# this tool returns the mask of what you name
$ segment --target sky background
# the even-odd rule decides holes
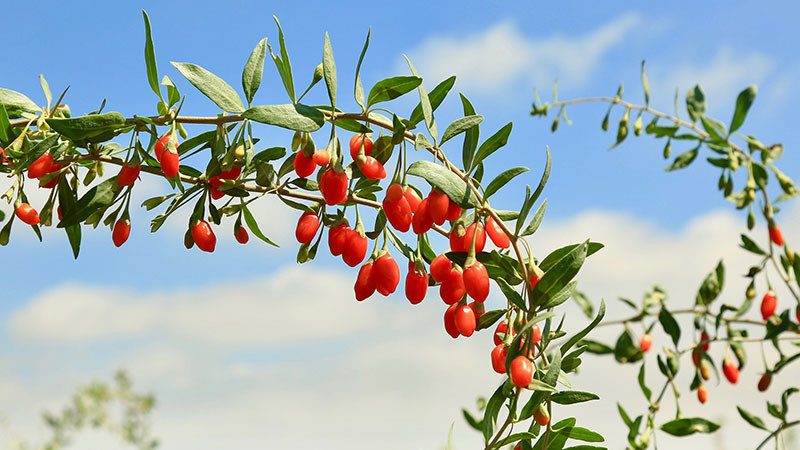
[[[545,222],[531,241],[537,255],[590,237],[608,246],[586,263],[578,284],[596,304],[606,298],[611,318],[629,314],[617,296],[639,299],[652,282],[664,285],[675,308],[692,306],[697,286],[721,257],[730,273],[723,301],[739,305],[746,281],[739,277],[754,261],[736,247],[745,219],[715,190],[718,173],[700,158],[690,169],[666,174],[661,141],[633,137],[611,152],[612,135],[599,129],[606,105],[590,104],[567,109],[573,125],[550,134],[550,121],[529,117],[534,87],[549,101],[554,78],[559,80],[559,98],[615,94],[618,83],[624,81],[627,100],[643,102],[638,67],[646,59],[654,107],[671,112],[673,92],[702,84],[711,115],[729,123],[737,93],[749,84],[759,85],[759,94],[741,131],[787,147],[779,167],[796,180],[800,174],[794,106],[799,99],[800,61],[794,43],[800,41],[797,4],[786,1],[759,4],[684,2],[631,7],[630,2],[575,1],[570,9],[534,2],[411,2],[389,8],[372,3],[281,2],[88,2],[72,3],[41,1],[33,9],[20,1],[4,5],[4,63],[0,68],[0,87],[16,90],[43,104],[37,75],[44,73],[55,96],[69,84],[66,100],[75,115],[94,110],[107,98],[106,110],[138,115],[155,114],[155,98],[147,83],[143,58],[144,30],[140,9],[146,8],[151,18],[160,74],[169,74],[187,98],[184,114],[216,115],[216,106],[190,86],[168,62],[192,62],[209,69],[240,91],[241,69],[254,45],[264,36],[277,47],[277,32],[271,16],[278,15],[286,36],[297,87],[305,86],[321,59],[324,31],[330,33],[339,74],[339,100],[350,110],[354,68],[368,28],[372,27],[371,43],[361,74],[366,89],[380,79],[409,72],[402,55],[409,55],[430,89],[450,75],[458,76],[455,87],[436,115],[440,130],[462,113],[457,91],[469,96],[483,120],[482,139],[509,122],[515,123],[509,144],[487,164],[487,178],[511,166],[530,166],[530,176],[518,178],[493,200],[495,208],[518,209],[526,184],[537,184],[549,145],[553,156]],[[356,272],[325,254],[310,264],[296,266],[293,230],[298,214],[267,198],[253,208],[266,234],[282,246],[277,250],[254,240],[242,247],[232,239],[232,220],[217,228],[218,250],[212,255],[182,248],[186,215],[171,218],[158,234],[149,234],[150,212],[134,211],[131,240],[119,250],[112,245],[109,229],[85,230],[80,259],[74,262],[64,234],[48,229],[41,245],[30,231],[16,225],[10,245],[2,249],[5,264],[0,320],[0,441],[41,438],[38,412],[64,404],[76,384],[127,368],[138,386],[158,396],[153,428],[165,449],[277,448],[438,449],[453,421],[456,449],[477,448],[481,438],[461,419],[460,408],[492,393],[499,378],[490,369],[491,334],[453,341],[441,330],[443,307],[434,291],[423,304],[411,307],[401,293],[356,304],[351,295]],[[725,433],[685,441],[658,434],[659,448],[751,448],[765,436],[744,425],[733,408],[739,403],[764,416],[764,397],[754,393],[761,370],[757,345],[739,383],[746,389],[710,384],[709,402],[701,408],[691,392],[681,402],[686,415],[704,414],[728,426]],[[634,382],[637,369],[589,356],[572,382],[576,389],[596,391],[604,401],[570,408],[582,425],[603,433],[610,449],[623,447],[625,431],[616,411],[617,400],[633,413],[647,408]],[[256,105],[287,102],[277,72],[268,58]],[[800,208],[788,205],[779,218],[789,242],[800,237]],[[288,146],[292,132],[256,127],[266,146]],[[104,436],[90,432],[78,436],[75,448],[118,448]],[[162,179],[140,182],[133,200],[159,195],[168,187]],[[569,302],[567,329],[583,328],[587,319]],[[775,378],[770,399],[800,373],[787,370]],[[417,100],[411,94],[390,106],[407,117]],[[322,83],[309,96],[308,104],[327,102]],[[28,190],[35,207],[41,207],[47,195]],[[597,338],[614,339],[620,329],[599,330]],[[787,294],[779,292],[779,307],[791,307]],[[489,305],[500,306],[500,293],[493,289]],[[460,155],[460,137],[448,146]],[[660,380],[651,364],[651,388]],[[655,332],[657,349],[667,340]],[[672,155],[688,149],[676,143]],[[766,242],[763,226],[756,241]],[[711,356],[721,359],[721,346]]]

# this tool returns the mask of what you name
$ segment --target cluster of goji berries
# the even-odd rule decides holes
[[[490,278],[486,266],[475,257],[485,249],[487,237],[500,249],[510,248],[511,239],[493,217],[486,217],[485,226],[479,215],[470,224],[465,223],[466,212],[444,192],[434,187],[424,199],[413,187],[395,181],[387,189],[381,206],[390,226],[401,233],[411,231],[419,235],[435,229],[448,235],[451,252],[466,253],[466,260],[460,265],[453,262],[446,253],[439,254],[429,264],[419,255],[409,260],[404,286],[405,296],[412,305],[424,301],[430,287],[439,286],[439,296],[447,306],[444,316],[444,330],[453,338],[473,336],[478,320],[484,311],[483,303],[490,293]],[[361,264],[354,286],[355,298],[361,302],[376,293],[386,296],[396,291],[400,283],[400,269],[398,263],[389,252],[386,245],[380,250],[376,247],[371,256],[367,258],[368,238],[359,217],[355,227],[351,228],[346,218],[341,217],[329,227],[328,243],[331,255],[340,256],[351,268]],[[371,156],[373,142],[366,135],[354,135],[349,142],[350,155],[367,178],[378,180],[385,177],[385,170],[380,162]],[[338,172],[333,165],[321,169],[319,188],[327,205],[337,205],[346,202],[348,181],[346,172]],[[539,327],[534,324],[531,331],[533,336],[530,353],[521,354],[510,362],[508,372],[516,386],[528,386],[533,378],[532,349],[541,339]],[[304,136],[294,157],[294,169],[299,177],[310,177],[316,168],[310,163],[317,160],[329,164],[330,157],[317,158],[319,151],[314,148],[309,137]],[[295,235],[300,244],[310,244],[318,234],[321,223],[318,210],[304,212],[298,220]],[[506,342],[498,336],[507,332],[507,322],[502,322],[495,333],[495,348],[492,353],[492,366],[500,373],[506,373]],[[531,277],[532,287],[542,275]],[[441,228],[447,222],[451,223],[450,231]]]

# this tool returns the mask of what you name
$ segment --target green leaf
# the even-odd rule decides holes
[[[697,433],[714,433],[720,426],[703,418],[682,418],[670,421],[660,426],[660,429],[669,434],[676,436],[685,436]]]
[[[684,168],[691,164],[696,158],[699,152],[699,148],[695,148],[685,152],[678,155],[670,166],[664,170],[668,172]]]
[[[490,182],[486,189],[484,193],[484,198],[489,198],[493,194],[503,187],[511,180],[517,176],[528,171],[529,169],[525,167],[516,167],[507,170],[503,172]]]
[[[434,140],[434,142],[437,140],[438,136],[437,128],[433,114],[434,109],[430,101],[430,97],[421,81],[418,88],[420,99],[420,106],[421,106],[427,129]],[[419,77],[419,75],[413,64],[405,54],[404,57],[413,75]]]
[[[502,309],[487,311],[478,318],[476,327],[476,331],[490,327],[500,319],[506,312],[506,310]]]
[[[746,234],[741,234],[742,244],[739,245],[746,250],[759,255],[767,255],[767,253],[763,250],[750,238]]]
[[[534,305],[541,305],[547,303],[549,299],[564,288],[574,277],[578,272],[583,264],[587,255],[588,245],[588,240],[581,244],[575,245],[573,249],[555,262],[550,269],[546,271],[533,290],[532,295]]]
[[[737,406],[737,409],[741,417],[751,425],[754,427],[762,429],[766,431],[770,431],[768,427],[765,424],[762,419],[755,415],[742,408],[741,406]]]
[[[253,234],[268,244],[276,247],[280,247],[268,238],[263,234],[258,226],[257,222],[250,211],[245,204],[245,206],[242,209],[246,224]]]
[[[526,236],[534,234],[538,229],[542,222],[544,214],[546,209],[547,203],[547,199],[545,199],[537,211],[529,224],[522,232],[519,236]]]
[[[440,145],[444,144],[447,141],[461,133],[479,125],[483,121],[484,117],[480,115],[470,115],[457,119],[448,126],[443,135],[439,144]]]
[[[649,106],[650,94],[650,86],[648,78],[645,71],[645,61],[643,60],[641,64],[641,81],[644,93],[645,100],[645,104]]]
[[[162,78],[161,85],[162,85],[167,87],[168,97],[168,101],[170,106],[177,104],[180,100],[180,95],[179,91],[172,80],[166,75]]]
[[[506,299],[523,310],[523,311],[527,311],[528,309],[521,295],[503,278],[499,278],[496,280],[502,292]]]
[[[495,448],[500,448],[503,446],[516,442],[527,439],[533,439],[537,437],[537,435],[533,433],[529,432],[518,432],[511,435],[497,442]]]
[[[481,162],[490,155],[500,148],[506,145],[509,136],[512,129],[513,123],[511,121],[497,132],[486,140],[478,149],[471,166],[468,170],[470,170]]]
[[[483,435],[486,443],[488,443],[489,439],[493,436],[498,414],[505,400],[505,396],[503,393],[504,384],[501,384],[492,395],[487,403],[482,422],[483,422]]]
[[[748,112],[757,94],[757,86],[753,85],[749,86],[738,95],[734,114],[729,128],[731,133],[740,128],[743,123]]]
[[[244,67],[242,75],[242,85],[248,105],[252,104],[253,97],[259,88],[262,80],[266,50],[266,46],[267,38],[263,38],[255,47],[251,53]]]
[[[269,43],[267,46],[281,78],[287,93],[293,103],[296,101],[294,87],[292,70],[285,43],[285,38],[279,21],[277,17],[273,15],[273,18],[278,28],[280,49],[280,56],[275,55]]]
[[[641,389],[648,402],[651,400],[652,393],[651,389],[646,386],[645,379],[645,365],[646,364],[642,363],[639,373],[638,378],[638,382]]]
[[[659,314],[659,320],[664,330],[667,334],[671,336],[672,340],[676,347],[680,338],[681,332],[680,328],[673,316],[666,307],[662,306],[661,310]]]
[[[0,104],[0,144],[4,144],[10,142],[14,136],[11,127],[9,117],[4,105]]]
[[[546,164],[539,184],[531,197],[533,202],[535,202],[541,194],[549,178],[551,167],[551,156],[549,148],[550,147],[546,147]]]
[[[336,107],[337,79],[336,68],[329,36],[326,31],[324,40],[323,63],[323,69],[324,77],[332,107]]]
[[[265,105],[252,107],[242,113],[242,116],[260,123],[264,123],[298,131],[311,132],[318,130],[323,126],[325,119],[324,114],[315,108],[298,103],[294,104],[272,105]]]
[[[108,112],[108,113],[89,115],[79,117],[59,119],[55,118],[45,119],[53,130],[70,139],[81,141],[103,136],[110,132],[113,132],[127,125],[125,117],[121,114],[117,112]]]
[[[698,299],[703,305],[708,305],[718,297],[722,289],[724,282],[724,267],[723,262],[721,259],[717,266],[704,280],[698,292]]]
[[[22,113],[36,113],[41,109],[31,100],[23,94],[12,90],[0,88],[0,105],[4,106],[10,118],[16,118],[20,117]]]
[[[551,395],[550,399],[557,404],[566,405],[585,402],[599,399],[599,396],[593,393],[578,391],[562,391],[555,394]]]
[[[546,272],[558,261],[568,253],[574,250],[578,246],[583,244],[572,244],[555,250],[549,254],[539,263],[539,267]],[[589,242],[586,257],[590,256],[604,247],[603,244],[596,242]]]
[[[724,124],[714,119],[706,117],[702,117],[701,120],[703,127],[708,134],[716,141],[725,141],[726,132]]]
[[[360,76],[360,69],[365,55],[368,48],[371,34],[371,27],[370,27],[361,53],[358,62],[356,69],[354,91],[354,97],[358,105],[364,110],[365,109],[364,98],[364,91],[362,83]]]
[[[561,347],[561,353],[566,353],[577,343],[593,330],[606,314],[606,303],[604,300],[600,300],[600,307],[597,312],[597,314],[592,322],[579,332],[575,334],[566,342]]]
[[[75,209],[75,195],[70,188],[66,177],[64,177],[59,181],[58,190],[59,205],[62,209],[62,211],[71,211]],[[81,236],[81,230],[80,225],[76,224],[65,227],[65,231],[73,253],[74,258],[77,259],[80,250]]]
[[[444,192],[456,203],[463,208],[466,207],[474,207],[478,204],[477,199],[474,194],[464,181],[445,167],[432,162],[423,160],[414,162],[409,168],[407,174],[422,177],[432,185],[438,188]]]
[[[558,432],[565,432],[570,439],[579,440],[589,442],[603,442],[604,440],[603,436],[593,431],[587,429],[583,427],[573,427],[569,428],[565,428]]]
[[[580,307],[586,316],[590,318],[593,316],[594,312],[593,306],[586,294],[580,291],[574,290],[572,296],[572,297]]]
[[[695,122],[702,117],[706,110],[705,97],[700,85],[696,85],[687,92],[686,100],[687,110],[692,121]]]
[[[151,88],[161,100],[162,99],[162,95],[160,91],[158,79],[159,79],[151,30],[151,26],[149,18],[146,12],[142,10],[145,26],[145,50],[144,50],[148,82]]]
[[[584,339],[580,341],[580,345],[585,345],[587,352],[600,355],[613,353],[613,348],[601,342],[588,339]]]
[[[423,82],[421,78],[414,76],[399,76],[395,77],[389,78],[380,81],[373,86],[368,96],[367,109],[378,103],[392,100],[405,94],[418,87]]]
[[[578,281],[574,280],[570,282],[560,290],[551,296],[542,306],[543,309],[553,308],[567,301],[573,294],[577,282]]]
[[[439,83],[428,95],[429,102],[433,113],[442,102],[454,84],[456,77],[452,76]],[[418,123],[424,119],[424,116],[422,104],[420,103],[414,108],[409,120],[408,118],[409,129],[414,128]],[[474,110],[472,113],[465,113],[465,115],[474,114]]]
[[[197,65],[189,63],[185,63],[171,62],[172,65],[193,85],[224,111],[232,113],[242,113],[245,109],[239,96],[232,87],[223,80],[211,72]]]
[[[47,104],[47,108],[50,108],[52,104],[52,96],[49,85],[44,76],[41,73],[38,77],[40,81],[40,85],[42,89],[46,99]]]
[[[472,163],[478,144],[480,132],[479,124],[474,126],[466,131],[462,149],[462,158],[465,169],[472,167]],[[475,115],[475,111],[473,106],[469,100],[462,94],[459,94],[460,96],[465,116]]]
[[[57,225],[58,228],[63,228],[74,225],[78,225],[94,213],[111,205],[116,195],[122,189],[117,184],[116,176],[105,180],[88,191],[78,200],[70,211],[63,211],[63,218]]]
[[[614,350],[614,355],[616,360],[621,363],[632,363],[641,360],[643,356],[643,353],[638,346],[634,344],[632,337],[629,331],[625,329],[617,340]]]

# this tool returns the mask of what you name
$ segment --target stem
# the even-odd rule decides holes
[[[784,430],[800,424],[800,420],[782,424],[766,438],[760,443],[756,450],[759,450],[767,444],[767,442],[779,433]]]
[[[493,448],[495,444],[499,441],[503,434],[505,430],[512,422],[512,415],[510,411],[506,420],[490,442],[487,445],[484,450],[489,450]],[[516,388],[516,400],[517,402],[521,393],[521,388]]]

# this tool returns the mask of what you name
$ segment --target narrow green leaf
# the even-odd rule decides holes
[[[496,310],[487,311],[478,318],[476,326],[476,331],[487,328],[491,327],[495,323],[507,312],[503,309],[498,309]]]
[[[566,286],[574,277],[578,272],[583,264],[587,255],[588,247],[588,240],[583,243],[577,245],[569,252],[557,261],[544,275],[538,282],[533,290],[532,295],[534,301],[534,305],[539,305],[547,303],[550,298]]]
[[[578,391],[562,391],[550,396],[550,399],[557,404],[566,405],[585,402],[599,399],[599,396],[593,393]]]
[[[539,263],[539,267],[545,272],[549,271],[551,267],[568,253],[574,250],[578,246],[583,244],[573,244],[571,245],[565,246],[553,251],[549,254]],[[604,247],[603,244],[596,242],[589,242],[587,254],[587,257],[595,253]]]
[[[727,134],[724,124],[715,119],[707,117],[702,117],[701,122],[705,130],[714,140],[719,141],[725,141],[725,137]]]
[[[250,211],[245,204],[242,210],[246,223],[248,227],[253,233],[256,236],[265,242],[275,247],[280,247],[268,238],[263,234],[258,226],[257,222]]]
[[[528,171],[529,169],[525,167],[514,167],[503,172],[490,182],[484,193],[484,198],[488,198],[504,186],[511,180],[517,176]]]
[[[483,121],[484,117],[480,115],[470,115],[457,119],[448,126],[443,135],[439,144],[440,146],[452,138],[478,125]]]
[[[435,121],[433,114],[434,109],[431,103],[430,98],[423,84],[421,82],[418,86],[418,90],[420,98],[420,103],[427,128],[435,142],[438,138],[438,134]],[[405,58],[413,75],[419,77],[418,73],[414,66],[408,57],[404,55]]]
[[[730,126],[730,133],[732,133],[741,127],[750,108],[757,94],[757,86],[753,85],[749,86],[738,95],[734,114]]]
[[[52,96],[49,85],[44,76],[41,73],[38,77],[40,81],[40,85],[45,96],[48,109],[52,106]]]
[[[483,435],[486,443],[488,443],[489,439],[493,436],[496,425],[497,417],[506,397],[503,394],[503,383],[496,390],[490,398],[488,402],[484,413],[483,424]]]
[[[318,109],[298,103],[294,104],[272,105],[265,105],[252,107],[242,113],[243,117],[262,123],[273,125],[297,131],[312,132],[321,128],[325,121],[325,117]]]
[[[584,292],[574,290],[572,297],[580,307],[584,313],[588,318],[592,317],[594,313],[594,308],[591,302]]]
[[[462,151],[462,158],[465,170],[471,171],[474,157],[478,144],[480,132],[479,124],[474,126],[466,131]],[[475,115],[475,111],[473,106],[469,100],[462,94],[459,94],[460,96],[465,116]]]
[[[405,94],[418,87],[423,82],[421,78],[414,76],[399,76],[395,77],[389,78],[380,81],[373,86],[368,96],[367,109],[378,103],[392,100]]]
[[[277,17],[273,15],[273,18],[278,28],[279,36],[280,56],[274,54],[271,45],[268,44],[267,47],[278,71],[285,89],[290,99],[293,103],[296,102],[292,70],[285,43],[285,38],[279,21]]]
[[[70,188],[68,180],[64,177],[59,181],[58,190],[59,205],[62,209],[62,211],[74,211],[76,202],[75,195]],[[73,253],[74,258],[77,259],[80,250],[81,238],[81,229],[79,224],[76,224],[65,227],[65,231]]]
[[[660,426],[660,429],[665,432],[674,436],[685,436],[697,433],[714,433],[720,426],[703,418],[682,418],[670,421]]]
[[[645,71],[645,61],[643,60],[641,64],[641,81],[644,93],[645,100],[645,104],[649,106],[650,96],[650,86],[648,78]]]
[[[224,111],[232,113],[242,113],[245,109],[239,96],[232,87],[223,80],[211,72],[197,65],[190,63],[186,63],[170,62],[187,80]]]
[[[336,107],[337,79],[336,68],[330,39],[328,34],[326,31],[324,40],[323,63],[323,69],[324,77],[332,107]]]
[[[354,93],[354,97],[358,105],[361,106],[362,110],[366,109],[365,104],[364,91],[362,83],[360,76],[360,69],[367,50],[368,49],[371,33],[371,27],[370,27],[363,47],[357,65],[355,77]]]
[[[519,236],[526,236],[534,234],[538,229],[542,222],[544,214],[546,209],[547,203],[547,199],[545,199],[537,211],[529,224],[522,232]]]
[[[696,148],[685,152],[678,155],[670,166],[664,170],[668,172],[684,168],[693,162],[696,158],[700,148]]]
[[[146,12],[142,10],[145,26],[145,51],[144,49],[146,67],[148,82],[151,88],[161,100],[162,99],[162,95],[160,91],[158,80],[159,79],[151,30],[151,26],[149,18]]]
[[[646,364],[642,363],[638,376],[638,382],[641,389],[648,402],[651,400],[652,392],[650,388],[646,386],[645,379],[645,365]]]
[[[741,417],[751,425],[754,427],[762,429],[766,431],[770,431],[761,418],[751,413],[744,409],[740,406],[737,406],[737,409]]]
[[[477,165],[490,155],[500,148],[506,145],[509,136],[512,129],[513,123],[511,121],[497,132],[486,140],[479,148],[472,163],[473,167]]]
[[[566,343],[562,345],[560,349],[561,353],[565,353],[569,351],[570,348],[580,341],[592,330],[597,326],[603,318],[605,314],[606,309],[605,305],[604,300],[601,300],[597,316],[595,318],[588,326],[581,331],[572,336]]]
[[[251,53],[244,67],[242,75],[242,85],[248,105],[251,105],[255,94],[259,88],[262,80],[266,50],[266,46],[267,38],[263,38],[255,47]]]
[[[439,83],[428,95],[429,102],[431,106],[432,112],[435,111],[447,95],[453,86],[456,79],[456,76],[452,76]],[[414,109],[408,121],[408,128],[411,129],[415,127],[420,121],[424,120],[424,115],[421,102]],[[468,115],[466,111],[464,115]],[[469,114],[474,114],[474,110],[473,112]]]
[[[748,251],[760,255],[766,255],[767,253],[758,246],[751,238],[744,234],[741,234],[742,243],[740,246]]]
[[[527,311],[528,309],[521,295],[503,278],[498,278],[496,281],[506,299],[511,302],[522,310]]]
[[[541,178],[539,184],[534,192],[531,197],[533,202],[535,202],[541,194],[549,178],[551,167],[551,154],[548,145],[546,148],[546,164]]]

